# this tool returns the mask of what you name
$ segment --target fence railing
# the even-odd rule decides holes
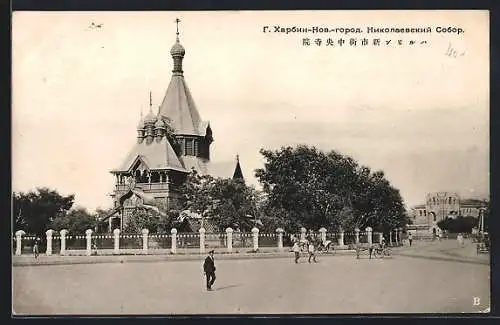
[[[209,250],[216,250],[229,252],[250,251],[256,251],[260,248],[285,251],[285,247],[292,247],[294,240],[301,240],[312,237],[318,240],[331,240],[334,246],[343,247],[350,247],[357,244],[373,244],[382,241],[382,234],[373,231],[369,227],[362,231],[357,230],[346,232],[342,231],[336,232],[329,232],[323,227],[317,232],[307,232],[303,227],[299,233],[287,234],[280,228],[274,233],[260,233],[258,228],[253,228],[251,232],[240,232],[227,228],[225,233],[206,233],[202,227],[198,233],[177,233],[177,229],[173,229],[168,233],[151,233],[145,228],[140,234],[121,233],[119,229],[115,229],[112,234],[93,233],[90,229],[83,234],[70,234],[65,229],[57,233],[52,230],[47,230],[45,239],[31,235],[27,235],[22,231],[17,231],[13,240],[13,251],[14,255],[32,254],[35,241],[38,245],[39,252],[48,255],[56,254],[67,255],[124,254],[132,250],[134,254],[140,253],[145,254],[150,254],[156,251],[166,251],[171,254],[203,253]],[[391,240],[401,244],[402,240],[401,230],[397,230],[390,234]]]

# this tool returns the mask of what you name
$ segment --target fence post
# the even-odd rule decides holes
[[[344,245],[344,230],[342,229],[341,228],[339,232],[338,245],[341,247],[345,246]]]
[[[68,232],[68,230],[64,229],[60,231],[61,240],[60,255],[65,255],[66,247],[66,236]]]
[[[46,231],[47,246],[46,247],[46,255],[48,256],[52,255],[52,235],[54,231],[55,230],[50,229]]]
[[[354,229],[355,233],[355,244],[359,244],[360,240],[359,242],[359,237],[360,229],[358,228],[356,228]]]
[[[323,227],[319,229],[321,241],[322,243],[326,242],[326,234],[327,230]]]
[[[382,244],[383,238],[383,233],[381,232],[378,233],[379,237],[379,244]]]
[[[91,243],[92,237],[92,229],[88,229],[85,231],[86,235],[86,255],[89,256],[92,254],[92,247]]]
[[[21,255],[22,251],[22,236],[26,234],[25,233],[23,230],[19,230],[15,232],[16,240],[16,248],[15,255]]]
[[[307,232],[306,228],[302,227],[300,229],[300,241],[304,241],[306,238],[306,232]]]
[[[402,243],[400,244],[403,245],[402,232],[402,228],[397,228],[398,238],[398,242]]]
[[[258,250],[258,243],[259,229],[255,227],[251,229],[253,236],[253,250],[256,251]]]
[[[399,243],[398,236],[398,232],[397,227],[395,230],[394,228],[395,238],[395,243],[397,247],[398,245],[398,241]]]
[[[148,253],[148,238],[149,230],[147,229],[142,229],[143,248],[143,253],[146,254]]]
[[[200,253],[202,253],[202,255],[205,251],[205,233],[206,231],[203,227],[199,229],[200,238],[199,236],[200,242]]]
[[[390,230],[389,233],[389,240],[391,247],[392,245],[392,241],[393,243],[392,238],[392,230]]]
[[[172,228],[171,231],[171,252],[172,254],[176,254],[177,240],[177,230],[176,228]]]
[[[232,248],[233,240],[232,241],[233,235],[233,229],[229,227],[226,229],[227,239],[227,252],[231,253],[232,252]]]
[[[284,230],[282,228],[278,228],[276,229],[278,242],[277,243],[278,249],[281,253],[282,252],[284,251],[283,246],[283,234]]]
[[[365,230],[367,234],[367,240],[369,245],[372,245],[372,229],[371,227],[367,227]]]
[[[120,252],[119,246],[119,242],[120,238],[119,239],[120,233],[120,228],[119,230],[118,228],[113,231],[114,237],[114,249],[113,254],[119,254]]]

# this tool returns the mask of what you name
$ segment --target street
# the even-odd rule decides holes
[[[319,264],[309,264],[304,256],[299,264],[294,264],[291,254],[289,258],[238,260],[216,260],[217,278],[213,292],[206,292],[202,275],[202,261],[177,261],[142,263],[123,263],[27,266],[13,268],[13,308],[17,314],[212,314],[285,314],[388,313],[444,313],[479,312],[489,307],[490,294],[489,266],[485,265],[399,256],[386,259],[369,260],[365,256],[357,261],[354,256],[319,256]]]

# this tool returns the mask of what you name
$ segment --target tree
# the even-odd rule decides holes
[[[43,187],[27,193],[13,193],[13,218],[14,230],[23,230],[27,233],[36,235],[43,236],[46,230],[48,230],[52,222],[57,218],[65,215],[72,206],[74,202],[74,195],[63,196],[56,191]]]
[[[64,229],[68,230],[72,234],[84,234],[87,229],[95,230],[96,226],[98,225],[98,221],[97,216],[90,214],[85,208],[79,207],[71,210],[65,214],[58,215],[50,224],[50,228],[57,231]]]
[[[202,218],[210,218],[217,227],[219,231],[223,231],[228,227],[248,231],[255,225],[255,221],[260,219],[259,201],[261,198],[258,192],[252,187],[246,186],[242,180],[238,180],[219,178],[214,178],[208,175],[201,176],[194,169],[188,177],[186,181],[180,188],[180,201],[182,209],[198,214]]]
[[[325,153],[314,147],[301,145],[296,147],[283,147],[276,151],[261,149],[260,151],[266,160],[264,167],[256,170],[256,176],[263,186],[268,198],[266,211],[277,213],[277,218],[283,218],[284,214],[289,221],[286,225],[288,231],[296,231],[298,227],[313,229],[324,227],[334,230],[341,228],[345,230],[351,230],[356,227],[362,229],[369,226],[379,231],[383,231],[405,226],[408,220],[399,191],[393,187],[385,178],[384,173],[380,171],[372,172],[367,166],[361,166],[352,158],[333,151]]]
[[[147,211],[142,208],[136,208],[132,213],[124,228],[124,233],[140,234],[143,229],[148,229],[152,233],[157,232],[162,225],[162,220],[160,216],[151,211]]]
[[[478,219],[473,217],[467,216],[469,217],[464,217],[458,216],[456,219],[452,218],[447,218],[440,221],[437,224],[440,229],[448,231],[450,233],[471,233],[473,228],[478,226]]]

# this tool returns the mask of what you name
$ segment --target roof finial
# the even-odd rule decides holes
[[[176,27],[177,43],[179,40],[179,25],[180,19],[178,18],[177,17],[175,21],[177,26]]]
[[[150,90],[149,95],[150,95],[149,98],[150,96],[149,107],[150,105],[150,110],[152,110],[152,93]]]
[[[239,162],[239,154],[237,154],[236,157],[237,162]]]

